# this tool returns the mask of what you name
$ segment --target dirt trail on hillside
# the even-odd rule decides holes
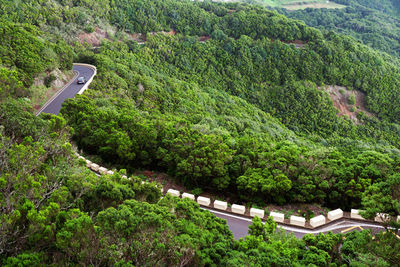
[[[80,43],[82,44],[86,43],[90,44],[95,47],[100,46],[101,42],[103,39],[107,39],[109,37],[107,32],[97,27],[94,32],[90,33],[81,33],[78,37]]]

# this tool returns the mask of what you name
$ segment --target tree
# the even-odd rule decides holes
[[[97,230],[91,218],[77,209],[72,209],[66,213],[60,214],[58,221],[63,222],[57,233],[56,241],[56,245],[60,250],[61,252],[66,254],[65,257],[69,261],[84,265],[91,265],[98,266],[105,263],[102,254],[101,246]]]
[[[366,210],[360,213],[364,217],[372,219],[379,214],[388,214],[386,215],[380,215],[384,222],[386,227],[390,224],[396,228],[400,228],[399,222],[397,222],[397,217],[400,213],[400,174],[397,173],[390,176],[387,180],[374,184],[367,188],[363,195],[362,203],[365,209]]]
[[[355,96],[354,94],[350,94],[349,98],[348,99],[348,104],[350,105],[354,105],[356,103]]]
[[[276,223],[271,216],[268,216],[268,217],[265,223],[263,223],[259,217],[255,216],[252,221],[252,223],[249,227],[249,234],[253,236],[262,236],[265,242],[269,240],[269,235],[274,234],[278,225]]]

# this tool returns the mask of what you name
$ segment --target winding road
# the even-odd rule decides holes
[[[62,106],[62,104],[65,100],[69,98],[73,98],[86,84],[77,84],[76,81],[77,77],[84,77],[87,82],[91,77],[93,77],[95,73],[95,69],[87,66],[79,65],[73,65],[73,70],[76,74],[72,81],[70,82],[62,89],[57,93],[41,108],[37,114],[44,113],[50,113],[58,115]]]
[[[50,113],[58,115],[64,101],[69,98],[73,98],[78,93],[82,90],[85,85],[76,83],[77,77],[84,76],[88,86],[96,72],[94,67],[73,64],[73,71],[77,74],[68,84],[51,98],[39,111],[37,115],[43,112],[46,113]],[[336,233],[340,232],[345,233],[349,231],[369,229],[374,233],[384,229],[380,224],[366,221],[365,222],[361,221],[343,218],[313,230],[304,228],[286,225],[282,224],[278,224],[278,228],[281,228],[288,232],[292,232],[296,237],[300,238],[308,233],[314,234],[331,232]],[[202,207],[204,209],[208,210],[218,217],[226,220],[228,225],[236,240],[247,235],[248,231],[248,227],[251,223],[251,219],[244,216],[237,215]]]
[[[360,231],[366,229],[370,229],[374,234],[384,229],[385,228],[378,223],[367,221],[363,222],[363,221],[354,220],[346,218],[343,218],[327,224],[316,229],[308,229],[300,227],[286,225],[278,223],[278,227],[288,232],[293,233],[296,237],[300,238],[307,234],[313,234],[333,232],[334,233],[346,233],[350,231]],[[243,216],[217,211],[212,209],[204,208],[208,210],[212,213],[218,217],[226,220],[229,227],[233,234],[235,239],[238,239],[246,236],[248,232],[248,227],[252,221],[251,219]]]

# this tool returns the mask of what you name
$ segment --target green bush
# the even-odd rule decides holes
[[[354,94],[351,94],[348,99],[348,104],[353,105],[356,103],[355,96]]]
[[[204,191],[200,188],[196,188],[192,190],[192,194],[195,194],[193,195],[198,196],[202,194],[203,192]]]
[[[50,75],[45,77],[44,81],[44,85],[48,88],[51,87],[52,82],[53,82],[57,79],[55,75],[54,74],[50,74]]]
[[[86,26],[84,30],[85,30],[86,33],[93,33],[95,30],[94,26],[90,25],[89,25],[87,26]]]

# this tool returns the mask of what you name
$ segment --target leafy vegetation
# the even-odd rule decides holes
[[[237,40],[229,39],[225,41],[211,40],[203,44],[189,37],[156,35],[148,37],[145,47],[132,46],[130,42],[126,45],[116,42],[106,42],[92,58],[98,68],[98,76],[87,96],[70,100],[62,111],[75,130],[75,139],[78,145],[90,153],[100,155],[104,160],[120,166],[157,169],[167,172],[188,187],[200,187],[210,190],[223,190],[244,200],[262,203],[268,201],[280,203],[295,202],[315,202],[334,207],[350,208],[361,204],[361,194],[370,185],[398,171],[396,167],[398,160],[397,149],[383,142],[383,138],[397,147],[398,140],[395,124],[359,115],[364,124],[356,126],[350,121],[336,116],[336,112],[328,96],[312,83],[300,80],[287,82],[268,80],[267,62],[257,64],[253,57],[240,58],[253,42],[247,36]],[[264,52],[277,48],[297,54],[296,48],[281,43],[264,40]],[[314,133],[316,143],[294,135],[264,111],[276,116],[286,125],[301,135]],[[284,65],[284,56],[277,64],[282,64],[282,68],[272,71],[284,77],[294,72],[290,68],[291,61]],[[239,47],[231,58],[225,51],[226,46]],[[384,166],[377,163],[378,159],[385,159]],[[347,150],[350,141],[353,151]],[[240,95],[246,102],[232,95]],[[194,58],[191,54],[202,55]]]
[[[256,216],[246,238],[235,241],[225,222],[199,207],[195,202],[169,197],[161,198],[159,184],[141,182],[141,178],[129,175],[137,169],[164,171],[191,190],[223,193],[235,200],[260,205],[267,203],[317,203],[329,207],[348,209],[361,206],[366,210],[364,216],[371,218],[381,211],[396,217],[400,212],[399,195],[400,159],[398,89],[400,79],[398,62],[389,56],[362,45],[351,38],[323,32],[260,7],[238,4],[164,0],[68,1],[33,0],[29,1],[0,1],[0,171],[0,260],[3,265],[97,265],[217,266],[366,265],[394,266],[399,260],[398,251],[399,242],[391,227],[373,238],[370,232],[364,231],[347,234],[305,235],[301,240],[276,229],[276,223],[269,217],[264,225]],[[98,74],[84,95],[69,99],[64,105],[60,116],[46,114],[36,117],[29,106],[30,88],[37,76],[56,68],[69,69],[75,60],[97,65]],[[322,90],[326,84],[339,85],[363,91],[367,96],[367,107],[376,117],[358,113],[358,124],[344,117],[338,117],[328,94]],[[85,168],[85,163],[77,160],[71,140],[85,153],[97,156],[103,162],[128,171],[129,180],[122,177],[125,171],[98,177]],[[115,32],[96,49],[71,41],[82,31],[89,33],[102,26],[109,27]],[[131,39],[133,32],[146,34],[146,44],[140,45]],[[176,35],[150,32],[176,30]],[[300,48],[291,43],[300,41],[305,45]],[[201,34],[211,39],[199,42]]]
[[[399,40],[400,34],[399,15],[400,17],[400,7],[397,1],[385,0],[381,1],[347,0],[339,0],[335,1],[349,6],[344,9],[314,9],[298,10],[294,12],[290,12],[279,8],[279,12],[293,18],[304,21],[307,25],[352,36],[360,40],[365,44],[377,49],[398,57],[400,52]]]

